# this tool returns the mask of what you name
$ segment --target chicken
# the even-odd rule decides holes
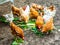
[[[28,23],[30,11],[30,9],[29,5],[27,5],[25,10],[22,9],[24,8],[20,8],[21,17],[20,15],[19,18],[20,16],[20,20],[22,20],[26,23]]]
[[[33,3],[32,2],[31,7],[33,7],[37,12],[38,10],[39,15],[40,13],[43,14],[42,17],[44,15],[44,11],[42,10],[44,10],[44,6]]]
[[[44,15],[49,15],[53,17],[54,17],[56,13],[56,9],[55,6],[51,6],[49,7],[45,7],[44,10]]]
[[[9,14],[3,15],[3,17],[5,17],[7,22],[9,22],[9,23],[13,21],[14,19],[12,12]]]
[[[12,11],[14,15],[20,16],[20,8],[18,8],[12,5]]]
[[[40,16],[38,16],[36,22],[36,27],[39,29],[41,29],[44,23],[43,18]]]
[[[53,29],[54,27],[53,21],[53,17],[51,18],[43,25],[42,32],[48,32],[48,31]]]
[[[30,10],[30,18],[35,18],[36,19],[39,15],[39,14],[35,9],[31,7]]]
[[[54,6],[49,6],[51,7],[45,7],[44,10],[44,14],[43,18],[46,23],[50,18],[55,16],[56,12],[56,10]]]
[[[18,36],[24,40],[24,33],[22,29],[14,24],[15,23],[11,22],[10,25],[12,32],[12,34],[16,35],[17,36]]]
[[[32,7],[36,9],[37,10],[43,10],[45,8],[41,5],[37,5],[39,4],[32,3],[31,6]]]

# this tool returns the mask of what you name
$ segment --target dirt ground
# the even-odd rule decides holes
[[[25,40],[24,43],[22,43],[22,45],[60,45],[60,32],[58,31],[59,32],[55,31],[53,32],[53,34],[50,34],[50,35],[46,36],[44,38],[40,38],[39,36],[36,35],[33,32],[30,31],[24,31],[24,34],[25,34]],[[55,24],[55,26],[60,26],[60,0],[14,0],[14,4],[16,7],[20,7],[26,5],[26,4],[37,3],[37,4],[45,5],[45,6],[48,6],[52,4],[52,5],[55,5],[56,6],[56,10],[58,10],[56,11],[56,16],[54,17],[54,24]],[[14,38],[14,36],[11,34],[11,30],[10,27],[7,24],[4,24],[4,23],[0,22],[0,29],[1,31],[0,31],[0,45],[11,45],[12,42]],[[0,5],[0,7],[1,9],[0,10],[1,16],[3,14],[9,13],[11,11],[11,3],[6,3],[6,4]],[[7,7],[9,8],[6,8],[6,5],[8,5]],[[4,7],[3,7],[4,6]],[[3,7],[3,8],[2,7]]]

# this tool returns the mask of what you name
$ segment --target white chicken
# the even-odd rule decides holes
[[[29,19],[30,9],[29,5],[28,4],[25,10],[22,9],[24,8],[20,8],[20,12],[21,14],[20,19],[24,20],[25,22],[26,23],[27,23]]]
[[[44,10],[44,14],[43,18],[46,23],[50,18],[55,16],[56,12],[56,10],[54,6],[49,6],[51,7],[45,7]]]
[[[54,17],[56,13],[56,9],[55,6],[51,6],[49,7],[45,7],[44,10],[44,15],[50,15]]]
[[[12,12],[10,14],[2,15],[5,17],[8,22],[12,22],[14,19]]]

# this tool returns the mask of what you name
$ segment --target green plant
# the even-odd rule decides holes
[[[20,38],[18,38],[16,37],[12,43],[11,45],[21,45],[19,44],[24,42],[25,41]]]

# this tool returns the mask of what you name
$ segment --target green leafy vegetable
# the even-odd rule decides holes
[[[25,42],[20,38],[15,38],[11,45],[21,45],[19,44]]]
[[[13,21],[18,21],[20,19],[17,17],[15,17]]]
[[[35,21],[36,19],[29,20],[27,24],[23,21],[21,22],[20,22],[18,17],[15,17],[13,21],[15,24],[23,29],[31,29],[31,32],[32,30],[35,34],[41,36],[39,37],[44,37],[44,33],[40,32],[42,31],[38,31],[38,30],[35,26]],[[5,18],[4,17],[0,17],[0,21],[5,22],[7,22]],[[16,44],[18,43],[15,41],[14,40],[13,44],[17,43]],[[50,33],[52,31],[50,30],[47,32]],[[20,39],[17,41],[20,42],[22,40]]]
[[[13,45],[19,45],[19,42],[18,44],[15,40],[12,44]]]
[[[14,21],[15,24],[23,29],[27,29],[30,28],[35,27],[35,20],[29,20],[27,24],[23,21],[21,22],[17,20]]]
[[[1,16],[0,17],[0,21],[3,22],[7,22],[5,18]]]
[[[38,30],[35,26],[35,19],[31,20],[29,20],[27,24],[22,21],[22,22],[15,21],[15,24],[23,29],[27,29],[30,28],[31,30],[32,31],[37,35],[41,36],[39,37],[44,37],[44,34],[42,32],[38,31]]]
[[[35,26],[35,28],[30,29],[37,35],[41,37],[44,37],[44,32],[43,34],[40,30],[39,32],[38,30]]]

